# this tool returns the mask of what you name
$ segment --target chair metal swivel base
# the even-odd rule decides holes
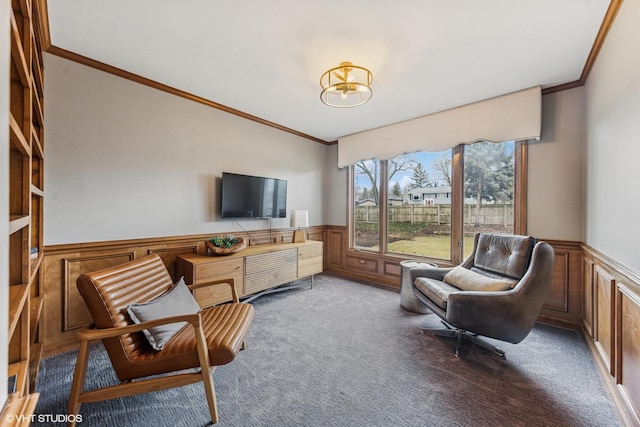
[[[444,321],[442,322],[447,329],[429,328],[421,328],[421,331],[425,334],[432,334],[438,336],[453,337],[457,337],[457,343],[455,352],[455,356],[459,358],[459,351],[463,338],[475,344],[496,354],[501,357],[505,357],[505,352],[499,348],[481,339],[478,335],[471,332],[453,327]]]

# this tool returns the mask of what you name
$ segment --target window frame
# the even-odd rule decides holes
[[[354,220],[355,212],[355,173],[353,165],[349,166],[347,175],[348,185],[348,250],[399,258],[408,258],[408,256],[393,252],[388,252],[387,228],[388,224],[388,160],[380,160],[379,193],[379,225],[379,241],[378,250],[355,246],[355,224]],[[411,256],[412,259],[420,259],[442,263],[460,264],[463,260],[463,244],[464,189],[463,162],[464,144],[460,144],[452,148],[451,177],[452,183],[451,198],[452,202],[451,225],[451,260],[446,260],[420,256]],[[514,233],[526,235],[527,223],[527,173],[528,145],[527,141],[516,141],[514,152]]]

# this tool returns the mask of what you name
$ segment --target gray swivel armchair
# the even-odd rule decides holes
[[[529,334],[539,315],[551,282],[554,262],[554,250],[548,243],[526,236],[478,233],[475,237],[473,253],[460,265],[452,268],[412,268],[409,273],[415,297],[442,319],[446,329],[423,329],[423,333],[431,333],[436,335],[457,337],[456,356],[458,356],[462,339],[467,339],[503,357],[504,351],[483,340],[479,336],[487,337],[518,344]]]

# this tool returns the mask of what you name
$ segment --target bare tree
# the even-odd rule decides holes
[[[444,154],[441,158],[434,160],[431,166],[432,170],[434,170],[437,177],[441,179],[445,182],[447,186],[452,186],[451,173],[451,157]]]
[[[380,161],[376,160],[365,160],[357,162],[354,166],[354,169],[356,176],[365,176],[371,184],[369,192],[371,198],[375,201],[376,205],[379,203],[379,191],[378,186]],[[413,170],[416,166],[417,162],[409,156],[402,155],[388,161],[388,178],[390,182],[395,174],[401,171]]]
[[[369,193],[377,205],[379,200],[378,183],[379,172],[380,162],[377,160],[366,160],[357,162],[354,166],[354,169],[356,176],[363,176],[367,177],[371,185]]]

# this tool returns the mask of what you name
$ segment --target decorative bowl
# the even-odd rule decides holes
[[[230,247],[220,247],[216,246],[209,240],[205,241],[206,246],[209,251],[214,255],[219,256],[229,255],[237,252],[245,248],[246,248],[246,243],[245,239],[241,238],[237,238],[238,242],[234,245]]]

